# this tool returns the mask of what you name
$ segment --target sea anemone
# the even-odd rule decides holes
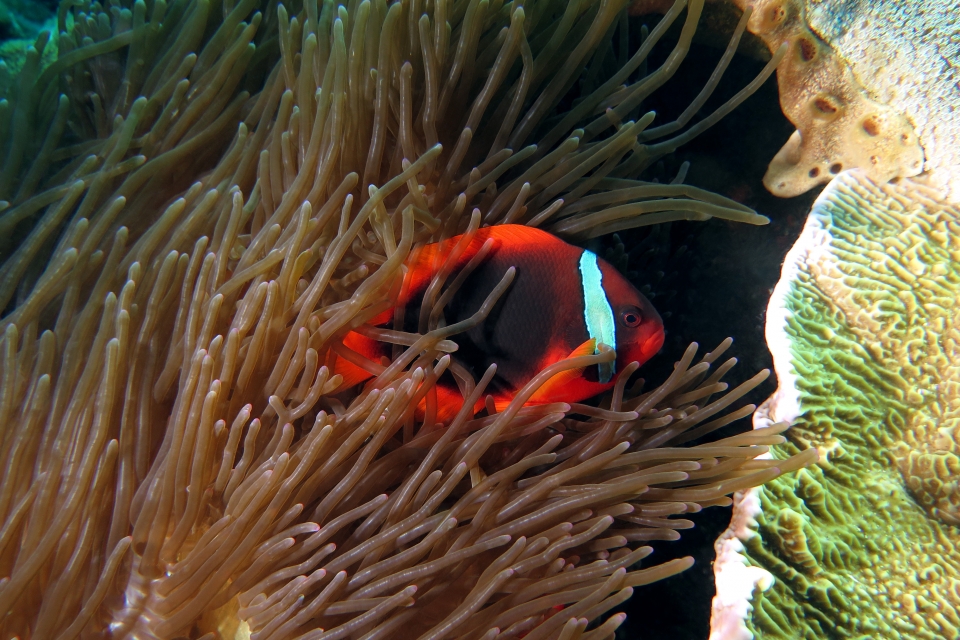
[[[285,5],[197,0],[61,4],[58,60],[42,70],[43,35],[29,54],[16,92],[0,104],[0,131],[6,154],[0,190],[9,203],[0,215],[4,241],[15,248],[0,270],[2,477],[0,484],[0,629],[7,636],[68,638],[83,635],[147,638],[245,634],[259,638],[606,638],[624,619],[618,613],[587,632],[587,624],[630,596],[632,588],[682,571],[689,559],[649,565],[647,540],[672,539],[691,522],[672,517],[729,501],[728,494],[805,465],[814,451],[778,462],[755,459],[782,438],[783,424],[695,446],[680,447],[753,412],[753,406],[725,411],[767,375],[763,372],[730,392],[721,380],[736,360],[714,366],[728,342],[696,363],[693,344],[664,383],[650,391],[629,384],[630,366],[600,404],[522,405],[553,374],[610,360],[612,352],[563,360],[537,375],[505,410],[472,411],[495,371],[476,379],[451,359],[457,333],[486,316],[510,283],[510,271],[472,320],[445,326],[440,293],[422,334],[371,327],[367,321],[388,308],[412,247],[500,222],[526,223],[574,240],[664,220],[721,218],[756,224],[766,220],[743,205],[686,185],[640,182],[642,170],[723,116],[771,74],[782,52],[745,88],[716,112],[683,130],[710,95],[736,48],[746,16],[707,87],[677,121],[653,127],[642,101],[669,78],[689,49],[703,1],[677,2],[630,56],[625,2],[383,1],[305,3],[292,18]],[[435,382],[449,370],[469,400],[450,424],[435,423]],[[392,358],[371,362],[342,345],[350,330],[396,345]],[[661,68],[647,72],[648,53],[686,9],[679,41]],[[364,386],[345,390],[332,366],[340,355],[374,375]]]

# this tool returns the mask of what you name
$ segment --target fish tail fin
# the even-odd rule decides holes
[[[448,424],[454,419],[463,407],[464,399],[458,387],[440,381],[434,385],[437,399],[435,422],[439,423]],[[424,421],[427,416],[427,399],[423,398],[418,405],[415,414],[417,421]],[[431,429],[434,425],[424,425]],[[479,411],[475,407],[474,414]]]

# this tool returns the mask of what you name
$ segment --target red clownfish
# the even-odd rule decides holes
[[[451,356],[478,378],[492,362],[497,364],[496,375],[485,393],[493,396],[495,406],[500,411],[526,383],[545,367],[569,357],[598,353],[600,342],[616,350],[616,361],[553,377],[527,403],[578,402],[612,388],[617,373],[633,361],[643,364],[659,351],[664,341],[663,322],[651,303],[610,264],[589,251],[567,243],[542,230],[521,225],[502,225],[478,229],[464,248],[463,235],[415,249],[407,259],[407,271],[399,298],[406,307],[405,329],[416,331],[420,302],[434,277],[444,266],[451,274],[448,283],[489,243],[486,254],[443,308],[448,326],[474,315],[511,266],[516,268],[516,277],[486,319],[474,328],[452,337],[460,348]],[[387,352],[389,346],[351,331],[342,344],[376,363]],[[444,421],[454,416],[464,401],[456,386],[442,379],[438,385],[440,401],[437,420]],[[344,376],[342,389],[368,378],[373,374],[338,356],[333,371]],[[384,326],[393,325],[392,309],[376,317],[370,324]]]

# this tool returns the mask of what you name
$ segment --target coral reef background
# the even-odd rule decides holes
[[[51,0],[3,0],[0,4],[0,41],[5,42],[12,40],[28,39],[33,40],[55,14],[59,3]]]

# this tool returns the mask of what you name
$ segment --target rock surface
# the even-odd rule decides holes
[[[797,127],[797,132],[772,160],[764,183],[776,195],[792,196],[825,182],[845,169],[860,168],[877,183],[920,174],[950,202],[960,201],[960,25],[952,16],[956,8],[951,0],[915,2],[848,0],[734,0],[740,6],[754,9],[748,28],[765,40],[772,51],[786,41],[791,49],[778,71],[782,110]]]

